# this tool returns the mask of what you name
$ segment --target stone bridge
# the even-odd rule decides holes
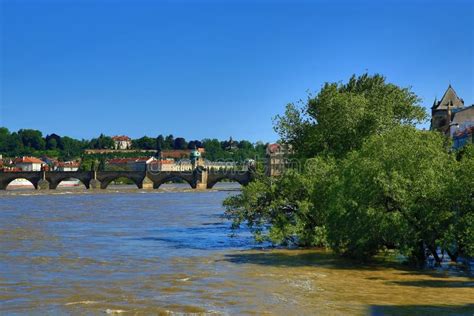
[[[193,189],[211,189],[217,182],[225,180],[235,181],[243,185],[247,185],[254,177],[254,171],[233,171],[229,170],[221,171],[210,171],[206,169],[198,168],[192,171],[149,172],[151,171],[36,171],[10,172],[0,171],[0,190],[6,190],[9,183],[16,179],[25,179],[31,182],[36,189],[56,189],[62,180],[77,179],[88,189],[106,189],[111,182],[120,178],[125,178],[131,180],[139,188],[156,189],[160,187],[163,183],[174,180],[179,180],[187,182]]]

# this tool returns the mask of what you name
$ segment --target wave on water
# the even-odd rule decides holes
[[[125,310],[115,309],[106,309],[105,312],[107,314],[119,314],[127,312]]]
[[[92,301],[87,300],[83,301],[71,302],[65,304],[65,306],[74,305],[82,304],[86,305],[98,303],[97,301]]]

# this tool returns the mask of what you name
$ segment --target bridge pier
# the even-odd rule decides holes
[[[101,189],[101,182],[99,180],[95,179],[91,179],[89,183],[89,189],[94,190]]]
[[[151,179],[146,176],[145,177],[142,182],[142,189],[153,189],[154,187],[154,183]]]
[[[91,178],[88,184],[88,189],[94,190],[101,189],[101,183],[98,179],[97,181],[97,171],[91,171],[90,178]]]
[[[50,184],[46,179],[46,173],[47,172],[43,171],[41,173],[41,179],[39,179],[35,186],[37,190],[47,190],[50,188]]]
[[[194,172],[195,184],[195,189],[202,190],[203,190],[207,189],[208,177],[208,170],[204,168],[196,168]]]
[[[50,186],[49,182],[48,181],[44,179],[40,179],[37,183],[36,188],[38,190],[49,190]]]

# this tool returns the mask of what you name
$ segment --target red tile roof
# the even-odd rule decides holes
[[[275,144],[269,144],[267,148],[270,153],[274,153],[278,151],[280,149],[281,145],[277,143],[273,143]]]
[[[140,157],[136,158],[117,158],[109,159],[108,158],[107,163],[112,164],[121,164],[132,163],[147,162],[152,157]]]
[[[116,135],[118,136],[114,136],[111,138],[115,141],[131,141],[131,140],[128,136],[122,135]]]
[[[189,158],[189,156],[194,149],[184,149],[182,150],[162,150],[160,153],[161,157],[164,158],[172,158],[176,159],[185,158]],[[205,153],[205,149],[203,148],[197,148],[197,149],[201,154]]]
[[[156,160],[152,161],[149,165],[154,166],[171,165],[175,163],[175,161],[173,160]]]
[[[110,164],[124,164],[130,162],[132,162],[136,159],[132,158],[114,158],[112,159],[108,159],[106,162]]]
[[[80,163],[75,161],[70,161],[66,162],[58,162],[58,167],[67,167],[72,168],[77,167],[77,169],[80,165]]]
[[[15,159],[14,162],[16,164],[20,163],[45,164],[43,161],[37,158],[33,157],[19,157]]]

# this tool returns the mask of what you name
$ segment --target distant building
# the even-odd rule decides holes
[[[152,150],[134,149],[133,150],[127,149],[85,149],[84,152],[86,154],[102,154],[121,153],[128,153],[132,151],[136,153],[151,154],[156,154],[156,150]]]
[[[41,160],[48,165],[49,169],[54,171],[55,170],[57,169],[59,162],[57,159],[48,157],[49,156],[43,156],[42,155]]]
[[[193,170],[193,161],[189,158],[177,159],[177,160],[169,158],[154,161],[150,164],[148,170],[156,172],[184,171],[189,171]],[[203,159],[200,163],[201,166],[212,171],[215,171],[229,169],[234,169],[238,167],[235,162],[216,161],[216,162]]]
[[[44,165],[46,167],[46,163],[39,159],[34,157],[20,157],[15,159],[14,158],[13,164],[14,162],[15,167],[22,170],[23,171],[41,171]]]
[[[277,176],[281,175],[288,166],[288,156],[291,154],[292,150],[290,145],[275,143],[273,144],[269,144],[266,149],[267,162],[266,171],[267,176]]]
[[[169,158],[165,159],[160,159],[155,161],[150,164],[149,169],[150,171],[155,172],[161,172],[182,171],[191,171],[192,169],[192,164],[190,159],[186,158],[177,160]]]
[[[79,169],[80,165],[80,163],[76,161],[68,161],[64,162],[58,162],[57,166],[55,170],[60,171],[76,171]]]
[[[232,137],[231,137],[228,139],[230,140],[225,143],[225,150],[231,151],[234,150],[238,149],[237,143],[234,141]]]
[[[155,157],[140,157],[138,158],[116,158],[107,160],[106,163],[107,166],[114,167],[118,169],[130,171],[143,171],[147,170],[147,166],[157,160]]]
[[[458,96],[450,84],[440,101],[435,100],[432,107],[431,130],[439,131],[447,136],[453,138],[454,148],[459,148],[468,143],[473,143],[472,134],[472,130],[474,126],[474,105],[466,107],[464,105],[464,100]]]
[[[193,149],[185,149],[181,150],[161,150],[159,154],[161,160],[171,159],[178,160],[183,159],[187,159],[191,156],[189,155],[195,150]],[[197,148],[197,152],[198,151],[202,154],[204,154],[206,149],[202,148]]]
[[[120,150],[125,150],[130,149],[132,145],[132,141],[131,140],[128,136],[122,135],[120,136],[116,136],[112,137],[112,139],[114,142],[114,148]]]

